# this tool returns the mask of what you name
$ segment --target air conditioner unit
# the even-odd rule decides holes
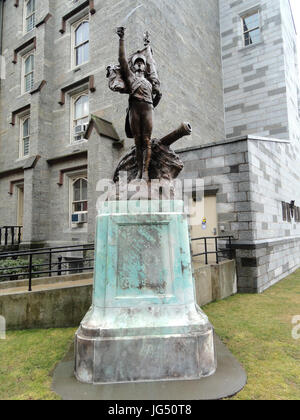
[[[75,126],[74,130],[75,134],[75,135],[82,134],[84,131],[83,126],[84,128],[84,125],[80,125],[82,124]]]
[[[77,224],[87,223],[87,213],[74,213],[76,214],[72,214],[71,221],[72,219],[72,223]]]
[[[72,223],[78,223],[79,219],[79,214],[75,214],[77,213],[73,214],[72,213],[71,219]]]
[[[79,222],[77,223],[87,223],[87,213],[83,213],[79,214]]]

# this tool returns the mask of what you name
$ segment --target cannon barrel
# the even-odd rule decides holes
[[[171,133],[159,140],[159,143],[165,146],[170,146],[177,141],[183,137],[189,135],[191,135],[192,131],[192,128],[190,124],[186,122],[185,122],[180,125],[180,127]]]

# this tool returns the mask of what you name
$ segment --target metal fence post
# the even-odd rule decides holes
[[[18,242],[20,245],[21,241],[21,237],[22,227],[19,226],[18,229]]]
[[[58,256],[58,276],[61,276],[62,272],[62,256]]]
[[[5,227],[5,246],[9,245],[8,244],[8,229],[9,228]]]
[[[216,236],[215,241],[216,255],[216,264],[219,264],[218,248],[218,239]]]
[[[208,261],[207,246],[207,238],[204,238],[205,252],[205,264],[208,265]]]
[[[29,287],[28,291],[31,292],[32,290],[32,256],[33,258],[32,252],[29,257]]]
[[[52,270],[52,253],[50,249],[49,254],[49,277],[53,276],[52,275],[51,268]]]

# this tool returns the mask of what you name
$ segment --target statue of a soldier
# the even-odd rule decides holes
[[[136,159],[138,170],[137,175],[137,179],[149,180],[149,168],[151,157],[151,138],[153,127],[153,108],[158,105],[161,98],[160,87],[160,83],[158,78],[155,64],[152,57],[152,51],[149,42],[148,33],[145,37],[145,48],[132,55],[128,61],[126,57],[125,40],[125,27],[120,27],[116,29],[119,37],[119,66],[108,66],[109,87],[114,91],[129,94],[129,107],[126,119],[126,135],[130,138],[134,138],[136,149]]]

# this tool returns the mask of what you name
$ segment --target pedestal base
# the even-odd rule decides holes
[[[115,383],[144,381],[197,379],[208,376],[214,373],[216,369],[216,365],[213,334],[213,330],[210,326],[206,332],[199,333],[152,336],[104,338],[92,338],[84,335],[82,329],[77,332],[75,345],[76,365],[75,373],[78,380],[85,383],[99,384],[104,383]]]
[[[131,202],[107,202],[97,217],[97,229],[93,305],[82,322],[76,334],[75,345],[75,375],[79,381],[92,384],[168,380],[199,379],[213,374],[216,369],[213,329],[206,316],[196,304],[192,271],[187,219],[183,211],[183,202],[156,202],[145,201]]]

